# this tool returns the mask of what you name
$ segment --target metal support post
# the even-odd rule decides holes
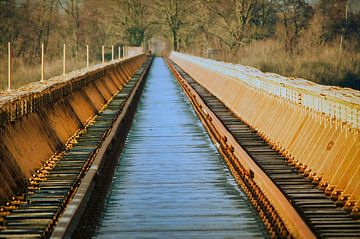
[[[106,62],[105,61],[105,53],[104,44],[102,47],[102,63]]]
[[[114,59],[114,46],[112,44],[112,62]]]
[[[89,45],[86,45],[86,65],[88,69],[89,67]]]
[[[8,42],[8,83],[7,92],[11,92],[12,88],[11,90],[12,76],[12,57],[11,44],[12,43]]]
[[[42,42],[41,47],[41,78],[40,82],[42,82],[43,84],[44,80],[44,45]]]
[[[66,44],[63,44],[63,75],[67,74],[66,73]]]

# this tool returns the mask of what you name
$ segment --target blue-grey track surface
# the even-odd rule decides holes
[[[107,203],[99,228],[96,234],[96,238],[251,238],[263,238],[267,236],[264,227],[249,202],[239,188],[228,171],[184,94],[169,70],[162,58],[155,58],[149,73],[148,78],[135,115],[134,121],[127,137],[125,148],[120,158],[119,164],[108,196]]]

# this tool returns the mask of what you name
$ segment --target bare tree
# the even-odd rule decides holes
[[[62,0],[58,0],[58,2],[61,7],[64,11],[69,19],[71,19],[70,29],[71,29],[74,45],[73,49],[74,53],[74,56],[77,57],[78,55],[80,36],[79,38],[80,33],[81,21],[81,17],[80,13],[81,11],[80,0],[68,0],[64,1]]]
[[[299,38],[302,31],[307,27],[310,20],[313,14],[313,10],[311,6],[304,0],[284,0],[282,4],[282,9],[281,11],[282,19],[285,31],[285,48],[287,51],[294,52],[295,47],[298,43]]]
[[[226,2],[218,0],[216,1],[202,0],[204,5],[207,9],[221,20],[223,26],[230,34],[235,41],[235,46],[237,43],[241,43],[246,36],[246,31],[250,23],[253,14],[253,10],[255,6],[256,0],[227,0]]]
[[[120,36],[127,44],[139,46],[144,42],[148,35],[147,31],[150,25],[149,20],[149,2],[145,0],[118,0],[110,7],[112,14],[112,33],[116,36]]]
[[[190,2],[185,0],[159,0],[155,1],[156,8],[155,6],[155,16],[159,18],[158,24],[159,23],[163,25],[166,26],[171,33],[172,38],[173,48],[176,52],[178,50],[179,36],[179,32],[185,24],[185,20],[189,10],[191,6]]]
[[[269,30],[266,32],[272,32],[276,21],[275,13],[276,1],[274,0],[202,0],[198,0],[202,3],[203,7],[207,9],[209,17],[208,21],[212,22],[207,32],[211,35],[227,45],[232,50],[236,50],[239,46],[244,45],[249,42],[258,35],[256,28],[265,28]]]

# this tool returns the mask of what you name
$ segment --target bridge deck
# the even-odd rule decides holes
[[[296,237],[298,230],[287,230],[294,224],[300,230],[307,227],[319,238],[359,238],[360,221],[341,208],[301,174],[289,165],[283,157],[250,128],[239,119],[214,96],[206,90],[175,64],[171,67],[183,89],[177,83],[162,59],[155,59],[146,83],[145,81],[152,58],[149,58],[114,96],[90,123],[70,140],[71,145],[62,152],[48,160],[30,179],[28,190],[0,208],[0,238],[56,238],[61,238],[72,235],[76,237],[92,236],[97,225],[109,184],[113,181],[96,236],[102,238],[237,238],[285,237],[290,233]],[[284,226],[271,206],[288,204],[299,216],[297,221],[291,217],[292,224]],[[283,195],[284,201],[266,201],[261,191],[256,189],[258,184],[270,188],[272,182],[276,185],[277,193]],[[242,170],[240,163],[244,163],[245,154],[235,158],[240,147],[260,170],[248,171]],[[251,179],[258,179],[262,173],[269,178],[265,183],[255,184]],[[124,141],[135,111],[136,115],[124,147]],[[210,140],[208,133],[217,145],[222,158]],[[234,176],[230,174],[222,159],[226,162]],[[114,167],[117,162],[116,175],[112,179]],[[139,97],[141,102],[136,108]],[[123,150],[121,157],[116,156]],[[245,189],[239,189],[238,184]],[[306,226],[299,226],[299,222]]]
[[[162,59],[156,58],[149,74],[133,123],[129,133],[111,189],[107,204],[100,227],[97,233],[98,238],[114,236],[128,238],[213,238],[264,237],[266,233],[262,224],[243,193],[238,187],[226,168],[193,110],[190,104]]]

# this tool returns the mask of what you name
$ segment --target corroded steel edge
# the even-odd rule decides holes
[[[147,73],[151,64],[151,59],[150,61],[144,70],[141,76],[124,105],[120,114],[118,115],[106,137],[103,141],[101,145],[97,150],[96,155],[93,155],[94,159],[90,168],[86,173],[80,184],[69,203],[60,217],[50,238],[56,239],[59,238],[70,238],[81,218],[81,217],[85,210],[86,206],[92,195],[91,195],[96,184],[96,178],[102,169],[108,151],[111,147],[114,140],[117,136],[119,130],[122,126],[122,124],[126,119],[127,112],[130,110],[131,104],[138,92],[139,88]]]
[[[239,144],[216,116],[207,106],[195,90],[191,86],[175,69],[168,59],[168,64],[180,85],[186,94],[203,124],[210,135],[212,140],[222,155],[227,165],[238,183],[243,189],[262,218],[272,237],[286,237],[287,232],[296,238],[317,238],[308,226],[303,220],[282,192],[251,158]],[[276,226],[271,226],[269,219],[274,221]],[[276,235],[275,230],[279,230],[282,234]],[[286,227],[286,231],[281,227],[283,222]],[[270,218],[266,217],[265,214],[271,215]]]
[[[10,122],[14,121],[29,113],[36,111],[48,104],[66,96],[95,80],[106,75],[110,71],[127,62],[130,62],[137,58],[144,57],[145,53],[140,55],[118,60],[105,64],[100,64],[93,66],[88,69],[83,69],[71,72],[65,76],[58,76],[51,78],[43,83],[37,82],[31,83],[11,92],[9,95],[0,95],[0,126],[3,126]]]

